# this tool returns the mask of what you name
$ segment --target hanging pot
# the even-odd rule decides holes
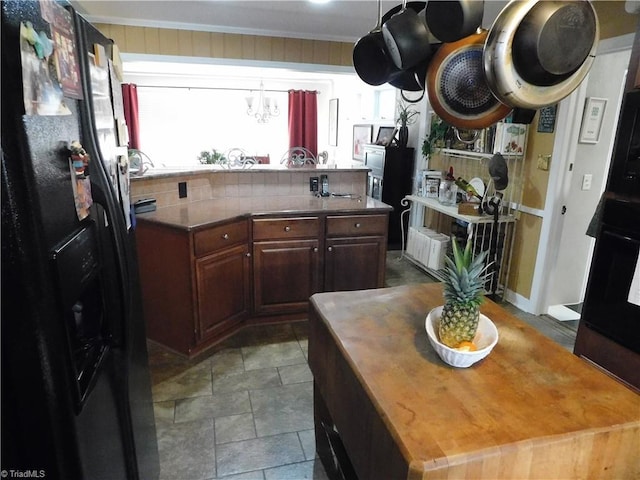
[[[455,42],[443,44],[430,62],[427,77],[427,90],[430,103],[435,113],[446,122],[455,127],[463,129],[483,129],[506,117],[512,109],[497,100],[489,88],[484,73],[482,52],[487,35],[487,31],[481,31]]]
[[[509,3],[499,14],[492,26],[486,42],[483,63],[488,83],[493,93],[500,101],[513,107],[536,109],[557,103],[575,90],[584,79],[592,66],[599,39],[599,27],[596,13],[591,3],[585,0],[569,1],[544,1],[526,0]]]
[[[382,19],[381,0],[378,0],[378,23],[371,32],[358,40],[354,46],[352,56],[354,68],[361,80],[370,85],[381,85],[394,78],[401,73],[400,69],[396,67],[387,50],[382,33]]]
[[[456,1],[443,0],[428,2],[425,9],[425,17],[427,26],[431,33],[438,39],[443,42],[454,42],[473,34],[477,29],[481,27],[484,13],[484,1],[480,0],[458,0]]]
[[[412,67],[425,60],[428,56],[430,52],[430,46],[429,33],[426,25],[419,15],[411,8],[406,8],[407,1],[403,0],[402,9],[388,20],[382,24],[382,33],[388,51],[396,67],[404,70]]]

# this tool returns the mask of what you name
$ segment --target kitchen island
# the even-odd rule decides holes
[[[320,293],[311,298],[309,345],[309,361],[314,377],[314,414],[317,451],[330,477],[369,479],[416,479],[453,478],[488,479],[511,478],[563,478],[626,479],[640,478],[640,396],[593,366],[559,346],[487,299],[480,310],[497,324],[500,340],[488,357],[468,369],[457,369],[442,362],[426,339],[425,318],[430,310],[444,302],[440,283],[355,292]]]
[[[136,233],[145,319],[149,338],[181,354],[192,357],[215,345],[247,325],[286,322],[306,319],[308,314],[308,298],[316,292],[378,288],[384,285],[389,206],[366,196],[340,197],[318,197],[308,194],[212,198],[162,207],[153,212],[138,214]]]

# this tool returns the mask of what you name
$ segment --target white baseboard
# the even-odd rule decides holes
[[[505,293],[505,300],[524,312],[536,315],[540,312],[535,312],[533,306],[533,302],[529,299],[511,290],[507,289]]]

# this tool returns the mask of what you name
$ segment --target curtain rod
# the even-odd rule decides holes
[[[258,92],[262,89],[256,88],[252,89],[248,88],[236,88],[214,87],[191,87],[175,86],[153,85],[137,85],[137,88],[165,88],[186,89],[219,90],[224,90]],[[290,91],[296,89],[280,90],[268,89],[264,89],[265,92],[278,93],[287,93]],[[319,94],[322,92],[316,90],[303,90],[309,92],[315,92]]]

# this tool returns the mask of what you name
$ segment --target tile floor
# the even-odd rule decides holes
[[[327,479],[326,473],[315,455],[313,424],[312,376],[307,364],[307,325],[303,322],[286,325],[252,327],[224,342],[202,357],[190,361],[153,343],[149,344],[149,360],[153,385],[153,394],[161,468],[160,480],[278,480]],[[528,315],[505,303],[507,309],[571,351],[575,337],[575,326],[560,324],[551,318]],[[387,286],[435,281],[406,260],[398,260],[400,251],[390,251],[387,260]]]

